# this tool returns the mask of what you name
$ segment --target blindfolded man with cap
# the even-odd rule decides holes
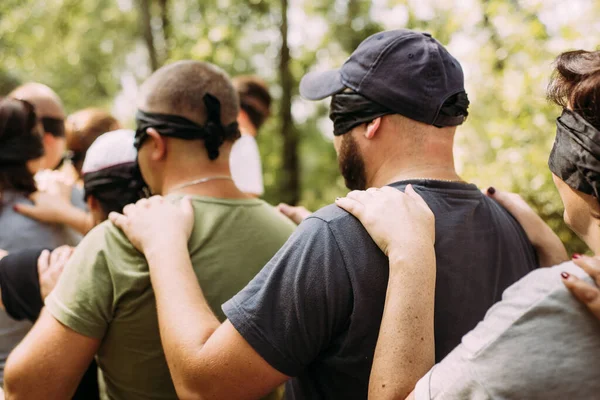
[[[452,146],[455,128],[464,121],[468,104],[460,64],[431,36],[406,29],[379,33],[364,40],[340,70],[306,75],[301,84],[301,93],[312,100],[333,95],[331,114],[341,169],[349,188],[359,189],[389,185],[402,191],[409,182],[420,193],[436,215],[436,254],[438,265],[435,312],[436,359],[444,357],[500,297],[503,290],[537,266],[534,251],[520,226],[505,209],[459,178],[453,166]],[[178,297],[156,296],[159,310],[186,306],[195,322],[187,323],[161,313],[164,346],[178,393],[183,398],[256,398],[287,380],[286,398],[307,399],[366,398],[372,361],[383,310],[388,278],[388,261],[357,219],[334,205],[321,209],[301,223],[293,235],[247,287],[222,306],[228,320],[219,327],[207,311],[198,288],[178,292]],[[143,238],[151,237],[146,229],[134,229],[140,216],[164,210],[156,200],[149,205],[134,206],[137,211],[114,220],[149,254],[160,254],[166,250],[158,240],[147,248]],[[164,272],[159,280],[152,280],[155,287],[181,287],[186,283],[183,272],[173,273],[173,266],[187,261],[153,258],[151,270]]]
[[[190,239],[181,247],[170,249],[162,255],[191,258],[193,265],[188,270],[193,276],[185,285],[206,286],[207,310],[218,310],[220,305],[244,287],[282,245],[294,229],[293,225],[262,200],[250,198],[237,189],[230,175],[229,156],[233,142],[239,135],[236,119],[239,109],[239,99],[227,75],[214,65],[193,61],[181,61],[162,67],[146,80],[140,90],[135,141],[141,174],[152,192],[170,196],[174,199],[190,196],[190,208],[195,209],[195,225]],[[161,344],[155,297],[146,260],[117,228],[108,222],[99,225],[86,236],[70,259],[57,286],[46,300],[46,306],[30,333],[10,356],[6,368],[5,389],[9,397],[40,398],[70,398],[81,375],[96,353],[99,366],[103,372],[108,397],[115,399],[176,399],[177,396]],[[99,191],[106,192],[107,177],[102,175],[97,167],[103,160],[85,158],[84,180],[88,197],[100,200]],[[172,312],[179,322],[188,321],[182,308]],[[116,176],[124,176],[130,172],[130,165],[123,165]],[[172,234],[162,231],[155,236],[167,242]],[[169,297],[184,288],[169,291]],[[112,191],[113,200],[122,198]],[[225,315],[218,313],[221,321]]]

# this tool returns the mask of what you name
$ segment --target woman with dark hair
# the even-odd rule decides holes
[[[75,244],[64,226],[39,222],[17,213],[14,209],[17,204],[31,204],[29,196],[37,190],[34,176],[40,167],[41,158],[44,153],[42,139],[43,130],[32,105],[25,101],[3,97],[0,101],[0,248],[9,252],[35,247],[55,248],[67,244]],[[29,321],[15,321],[5,311],[0,311],[0,384],[3,380],[3,367],[8,354],[25,335],[32,325]]]
[[[507,289],[501,301],[492,307],[477,327],[463,337],[461,344],[433,368],[433,301],[436,275],[433,248],[435,234],[433,216],[424,203],[411,188],[405,194],[395,191],[370,189],[365,192],[352,192],[337,203],[359,218],[381,248],[390,257],[390,274],[386,302],[370,382],[370,399],[433,399],[597,399],[600,395],[598,364],[600,357],[600,295],[597,285],[600,281],[600,264],[597,259],[574,254],[574,261],[534,271]],[[600,52],[580,51],[566,52],[557,58],[555,71],[548,90],[548,98],[564,108],[557,122],[556,139],[548,163],[565,208],[564,220],[586,242],[594,253],[600,254]],[[563,245],[549,228],[519,196],[489,188],[487,194],[509,210],[525,229],[541,259],[561,260],[565,253]],[[413,257],[400,259],[394,256],[399,248],[412,250]],[[409,233],[402,231],[408,220],[422,229]],[[420,380],[414,372],[426,373]]]

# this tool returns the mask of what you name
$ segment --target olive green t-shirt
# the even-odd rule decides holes
[[[160,341],[155,300],[146,259],[131,244],[120,230],[109,222],[105,222],[90,232],[79,245],[68,263],[56,288],[46,300],[46,307],[57,320],[80,334],[102,340],[97,356],[98,363],[103,372],[108,396],[112,399],[175,399],[176,395]],[[256,199],[221,199],[202,197],[192,197],[195,214],[195,224],[188,246],[194,270],[209,304],[220,320],[226,319],[220,306],[244,287],[282,246],[294,229],[294,225],[264,201]]]

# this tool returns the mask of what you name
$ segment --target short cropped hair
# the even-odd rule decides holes
[[[593,51],[577,50],[563,53],[555,59],[555,70],[551,79],[547,92],[548,99],[563,107],[568,107],[579,114],[593,126],[600,130],[600,51]]]
[[[80,172],[86,152],[95,140],[102,134],[118,129],[120,124],[111,114],[104,110],[99,108],[88,108],[76,112],[68,116],[65,124],[67,147],[74,157],[73,161],[77,170]]]
[[[207,113],[204,101],[204,96],[207,92],[219,100],[221,108],[221,122],[223,126],[236,122],[239,109],[239,100],[235,90],[227,74],[222,70],[214,65],[204,62],[186,60],[173,63],[160,68],[147,79],[141,87],[141,93],[139,107],[142,111],[174,115],[184,117],[200,125],[204,125],[207,120]],[[230,137],[224,137],[223,140],[236,140],[239,134],[230,133]]]
[[[255,76],[246,75],[233,78],[233,83],[240,99],[240,107],[248,116],[251,122],[258,131],[270,115],[270,110],[272,99],[267,86],[263,80]]]

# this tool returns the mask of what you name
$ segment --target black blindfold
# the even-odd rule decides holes
[[[107,211],[112,211],[121,212],[124,206],[134,203],[138,200],[147,196],[146,185],[140,174],[136,161],[113,166],[100,170],[94,172],[90,172],[83,175],[85,198],[92,195],[112,209]]]
[[[557,120],[557,129],[555,142],[548,163],[551,171],[573,189],[600,198],[600,152],[600,131],[593,126],[577,113],[564,108],[562,115]]]
[[[187,140],[201,139],[204,140],[210,160],[215,160],[219,154],[219,148],[226,138],[236,138],[240,135],[237,121],[225,127],[221,124],[220,102],[217,98],[207,93],[204,97],[204,102],[207,112],[207,120],[204,126],[199,125],[184,117],[172,115],[146,112],[138,110],[136,116],[136,120],[137,128],[136,132],[135,145],[138,151],[147,135],[147,128],[154,128],[163,136],[167,136]]]
[[[52,136],[60,138],[65,137],[65,125],[63,119],[58,119],[47,117],[43,117],[45,118],[40,118],[45,132],[50,133]]]
[[[382,116],[395,113],[394,112],[376,103],[357,93],[351,92],[345,92],[332,96],[329,116],[333,123],[334,127],[334,135],[339,136],[347,133],[356,127],[366,123],[369,123],[375,119]]]

